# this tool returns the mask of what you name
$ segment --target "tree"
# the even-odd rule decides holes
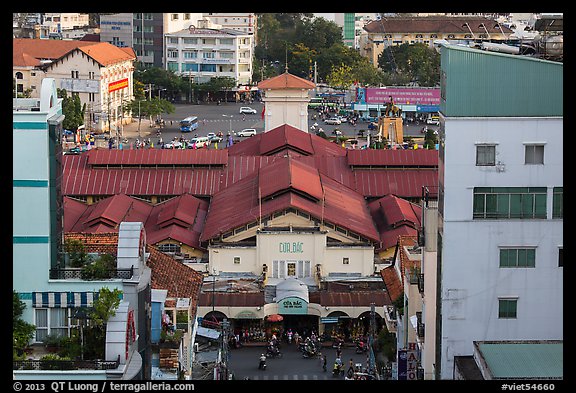
[[[440,75],[440,54],[434,49],[424,44],[420,43],[412,44],[405,43],[399,46],[388,46],[378,58],[378,64],[381,69],[386,72],[402,75],[410,82],[415,83],[421,86],[433,87],[439,85]]]
[[[15,360],[22,356],[23,356],[24,350],[29,344],[30,341],[33,337],[35,330],[35,325],[28,323],[21,318],[26,307],[25,303],[20,300],[19,295],[14,289],[13,291],[13,360]]]
[[[103,327],[107,324],[108,320],[115,315],[117,309],[120,303],[120,296],[122,295],[122,291],[116,288],[113,291],[106,287],[102,287],[99,291],[97,299],[93,303],[92,308],[89,313],[93,325]]]
[[[63,128],[69,130],[77,130],[79,126],[84,124],[86,104],[82,105],[78,94],[72,94],[69,98],[66,89],[57,89],[57,96],[63,99],[62,106],[62,112],[65,117],[63,124]]]

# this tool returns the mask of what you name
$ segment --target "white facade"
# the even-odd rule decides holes
[[[559,255],[563,246],[563,218],[553,218],[553,187],[563,187],[563,121],[561,117],[507,118],[451,118],[441,119],[441,136],[445,144],[439,164],[440,189],[444,196],[443,204],[439,205],[441,246],[440,258],[441,270],[439,281],[441,296],[441,379],[453,379],[454,356],[473,354],[473,341],[496,340],[563,340],[563,268],[559,266]],[[546,187],[546,218],[516,219],[489,219],[473,218],[474,187]],[[500,267],[500,249],[535,249],[535,267]],[[495,146],[495,166],[476,166],[477,147],[484,144]],[[543,145],[544,164],[525,164],[526,146]],[[510,301],[516,304],[516,316],[499,317],[500,300]]]
[[[166,69],[173,71],[179,75],[188,76],[198,83],[206,82],[213,77],[230,77],[235,79],[238,84],[249,84],[252,76],[253,36],[230,30],[222,30],[198,28],[190,28],[165,35],[165,48]]]
[[[49,33],[60,33],[64,30],[69,30],[90,25],[89,24],[89,15],[86,13],[45,13],[43,16],[43,25],[49,28]]]
[[[257,19],[254,13],[204,13],[203,16],[210,19],[211,22],[215,24],[220,25],[224,28],[235,30],[247,34],[256,34]]]
[[[265,106],[265,122],[264,133],[278,127],[287,124],[308,133],[308,103],[310,99],[309,89],[266,89],[263,99]]]

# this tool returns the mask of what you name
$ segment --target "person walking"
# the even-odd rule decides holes
[[[328,371],[327,370],[327,355],[323,355],[322,362],[323,373],[324,372]]]

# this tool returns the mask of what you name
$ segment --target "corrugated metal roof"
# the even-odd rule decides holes
[[[215,150],[201,149],[141,149],[129,150],[107,149],[94,149],[84,153],[88,160],[87,164],[93,166],[144,165],[142,166],[189,165],[227,165],[228,150],[224,149]]]
[[[508,378],[515,379],[528,378],[535,379],[548,378],[563,379],[563,342],[555,341],[535,341],[499,342],[493,341],[491,342],[476,342],[475,344],[485,361],[492,375],[496,379],[501,379]]]
[[[563,63],[538,59],[527,56],[498,53],[451,45],[444,45],[441,50],[442,94],[440,109],[445,117],[464,117],[468,116],[489,117],[493,116],[510,117],[563,116]]]
[[[379,197],[389,194],[393,194],[403,198],[410,198],[421,197],[422,193],[422,186],[437,187],[438,183],[438,173],[437,169],[415,169],[403,170],[399,169],[371,170],[354,169],[353,174],[357,191],[367,197]]]
[[[373,302],[377,308],[391,303],[385,291],[379,290],[374,291],[362,291],[344,292],[322,291],[320,293],[320,304],[324,306],[352,306],[350,307],[359,306],[370,306]]]
[[[398,166],[421,167],[438,167],[438,150],[430,149],[404,149],[400,150],[384,149],[366,149],[362,150],[347,150],[348,165],[353,166]]]
[[[264,297],[264,292],[232,292],[228,293],[218,292],[214,292],[214,305],[218,307],[228,306],[233,307],[239,307],[243,306],[252,307],[262,306],[265,302]],[[212,306],[213,296],[211,292],[202,292],[199,297],[199,306]]]

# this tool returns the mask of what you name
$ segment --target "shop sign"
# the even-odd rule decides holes
[[[408,343],[408,349],[406,352],[406,380],[417,380],[417,369],[418,365],[417,348],[417,343]]]
[[[176,305],[176,309],[180,310],[181,309],[189,309],[190,305],[190,298],[178,298],[177,301]]]
[[[406,380],[407,378],[407,351],[403,349],[399,349],[397,353],[398,364],[397,365],[397,370],[398,380]]]
[[[303,243],[301,242],[282,242],[280,243],[279,244],[279,252],[282,253],[303,253]]]
[[[299,297],[287,297],[282,299],[278,303],[279,307],[278,308],[278,314],[307,314],[308,312],[307,308],[309,303]]]
[[[237,319],[262,319],[252,311],[248,310],[242,310],[244,311],[240,311],[235,317]]]

